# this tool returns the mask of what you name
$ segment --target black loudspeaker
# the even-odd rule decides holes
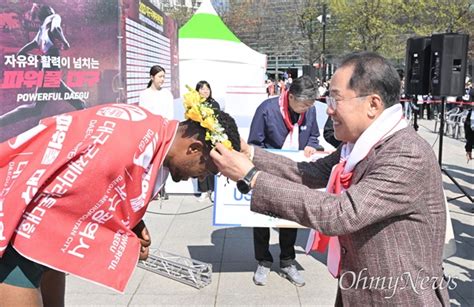
[[[411,95],[425,95],[429,93],[430,89],[429,75],[430,69],[431,43],[431,37],[418,37],[416,38],[410,38],[407,40],[406,57],[405,91],[406,94]]]
[[[469,36],[465,34],[446,33],[442,34],[431,35],[431,91],[434,96],[462,96],[464,93],[465,79],[467,67],[467,55]]]

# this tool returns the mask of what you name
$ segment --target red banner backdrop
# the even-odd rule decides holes
[[[147,0],[113,0],[109,1],[97,0],[84,1],[68,0],[56,1],[38,0],[34,2],[27,0],[18,1],[1,1],[0,9],[0,142],[8,139],[37,125],[41,118],[94,106],[106,102],[133,103],[137,101],[139,92],[146,88],[150,67],[157,64],[162,65],[167,70],[167,81],[164,86],[172,90],[175,97],[179,97],[177,35],[176,22],[165,15]]]

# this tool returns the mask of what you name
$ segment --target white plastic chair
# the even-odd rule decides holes
[[[447,129],[447,121],[449,116],[453,114],[461,112],[459,107],[456,107],[446,112],[445,113],[445,124],[443,133],[445,133],[446,135]],[[438,113],[436,117],[435,116],[435,121],[434,132],[436,133],[437,131],[438,123],[440,123],[441,119],[441,113]]]

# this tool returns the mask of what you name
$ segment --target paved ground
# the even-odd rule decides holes
[[[92,305],[117,306],[201,305],[206,306],[244,305],[253,306],[333,306],[337,284],[325,269],[325,256],[316,255],[304,256],[303,249],[308,230],[300,230],[298,234],[297,249],[297,262],[306,280],[306,286],[298,288],[277,274],[278,264],[274,264],[267,286],[261,287],[255,286],[252,281],[253,272],[256,266],[253,256],[253,246],[251,228],[221,228],[212,226],[212,209],[209,202],[198,202],[194,196],[182,196],[172,195],[169,200],[162,203],[155,201],[149,207],[150,212],[146,217],[146,223],[153,236],[153,247],[176,254],[213,264],[212,283],[200,290],[150,272],[137,268],[124,294],[122,295],[71,276],[67,277],[66,306],[88,306]],[[474,306],[473,270],[474,266],[474,233],[473,204],[465,197],[453,201],[449,204],[457,245],[457,252],[445,261],[445,271],[456,280],[456,288],[450,292],[452,306]],[[464,142],[444,137],[443,164],[449,171],[469,193],[473,195],[474,162],[466,163],[464,152]],[[421,121],[419,132],[433,147],[438,154],[437,135],[431,132],[435,121]],[[448,198],[453,198],[461,195],[456,186],[444,175],[444,185]],[[271,238],[271,250],[274,257],[278,258],[277,232],[273,230]],[[192,214],[183,213],[209,207]]]

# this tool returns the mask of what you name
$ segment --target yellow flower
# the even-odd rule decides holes
[[[222,141],[222,144],[227,148],[230,150],[234,147],[232,147],[232,142],[231,144],[230,140],[227,139],[227,140]]]
[[[210,116],[214,115],[214,110],[211,108],[205,107],[201,107],[201,111],[205,114],[206,118],[208,116]]]
[[[184,95],[185,118],[200,123],[201,126],[206,129],[205,140],[210,142],[213,148],[217,142],[221,142],[227,149],[232,149],[232,145],[220,124],[219,123],[214,111],[208,103],[204,103],[206,98],[201,97],[198,92],[186,85],[189,92]]]
[[[215,120],[213,116],[208,116],[201,122],[201,126],[207,129],[211,132],[215,131],[214,130]]]
[[[198,104],[199,103],[199,99],[192,93],[188,93],[184,95],[184,102],[185,106],[189,108],[194,106]]]
[[[185,114],[186,118],[197,122],[201,122],[203,120],[202,117],[201,113],[198,106],[194,106],[189,109],[188,110]]]
[[[197,91],[191,88],[187,85],[186,86],[188,89],[188,93],[184,94],[184,105],[188,108],[192,107],[205,101],[205,98],[201,97]]]

